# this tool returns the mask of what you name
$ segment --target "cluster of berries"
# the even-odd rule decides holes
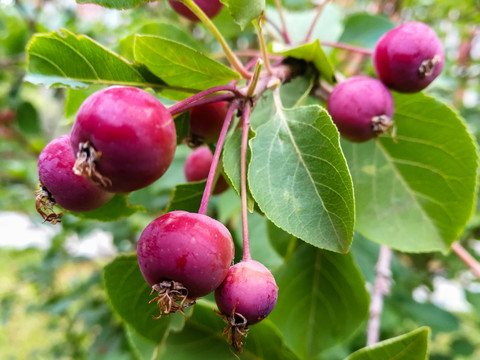
[[[392,127],[393,123],[394,103],[393,98],[388,88],[405,93],[415,93],[427,87],[440,73],[444,64],[444,52],[441,42],[435,32],[425,24],[417,22],[410,22],[402,25],[385,33],[378,41],[373,52],[373,62],[376,74],[379,80],[372,78],[360,76],[353,76],[335,87],[329,97],[327,108],[341,135],[350,141],[359,142],[366,141],[383,133]]]

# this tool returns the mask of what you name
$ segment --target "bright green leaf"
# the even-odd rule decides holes
[[[215,86],[225,84],[231,80],[240,78],[238,73],[222,64],[191,48],[175,41],[160,37],[148,35],[140,36],[136,35],[134,49],[136,61],[137,60],[143,63],[157,76],[171,86],[203,90]]]
[[[256,129],[257,135],[251,142],[252,156],[248,176],[250,189],[259,207],[271,221],[284,230],[315,246],[338,252],[347,252],[352,241],[354,220],[354,205],[352,184],[346,163],[339,145],[338,133],[328,114],[319,105],[281,110],[270,120]]]
[[[463,121],[452,109],[435,99],[420,93],[415,95],[396,95],[394,120],[396,125],[396,135],[394,140],[391,136],[384,136],[375,141],[355,145],[344,140],[342,144],[354,182],[357,218],[356,229],[369,239],[402,251],[420,252],[445,251],[453,241],[458,238],[473,210],[478,159],[474,142]]]
[[[142,206],[134,205],[130,205],[127,199],[127,195],[121,194],[116,194],[109,202],[98,209],[86,212],[68,212],[71,214],[83,219],[92,219],[102,221],[114,221],[124,217],[127,217],[137,212],[143,212],[147,210]]]
[[[60,32],[53,32],[46,34],[35,34],[27,47],[28,59],[28,74],[25,80],[35,84],[43,84],[49,86],[62,86],[75,88],[86,87],[90,84],[120,84],[136,86],[150,86],[138,68],[84,35],[76,35],[65,29]]]
[[[171,317],[165,316],[158,320],[154,320],[154,316],[158,316],[158,307],[154,304],[148,304],[152,297],[150,296],[151,288],[144,280],[138,266],[136,255],[130,255],[128,256],[120,256],[104,268],[104,284],[110,304],[119,316],[138,333],[147,339],[158,344],[164,337],[169,327]]]
[[[265,8],[265,0],[221,0],[222,3],[228,7],[230,13],[234,20],[243,30],[251,21],[260,16],[260,15]]]
[[[429,328],[425,327],[420,328],[407,334],[380,342],[376,344],[359,350],[349,356],[346,360],[428,360],[428,351],[430,332]]]
[[[302,359],[315,359],[323,351],[347,340],[365,320],[368,314],[369,298],[364,285],[364,281],[350,254],[342,255],[318,249],[306,244],[301,244],[297,249],[291,260],[285,263],[275,274],[276,281],[279,287],[279,296],[276,306],[270,315],[270,319],[276,324],[283,335],[285,342],[294,353]]]
[[[334,69],[327,56],[323,50],[318,39],[317,39],[310,43],[301,45],[293,48],[285,49],[278,46],[273,49],[274,53],[282,55],[287,57],[291,57],[304,60],[308,62],[312,62],[315,67],[319,72],[321,78],[325,79],[328,83],[332,84],[336,83],[335,73]]]
[[[150,2],[157,1],[155,0],[76,0],[77,3],[82,4],[90,3],[91,4],[97,4],[108,8],[117,9],[125,9],[137,7],[143,4]]]

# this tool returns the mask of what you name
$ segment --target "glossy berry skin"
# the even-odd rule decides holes
[[[168,168],[172,161],[176,150],[176,132],[173,119],[169,112],[155,97],[143,90],[132,87],[118,86],[104,89],[97,92],[88,97],[81,106],[79,110],[71,132],[71,146],[76,155],[81,142],[89,141],[101,155],[96,164],[96,169],[103,176],[110,180],[112,184],[101,186],[104,190],[116,193],[128,192],[142,188],[152,183],[162,176]]]
[[[185,177],[188,182],[192,182],[201,181],[207,179],[210,169],[213,158],[213,155],[208,147],[204,146],[195,149],[187,158],[184,165],[184,169]],[[221,173],[217,180],[217,182],[213,191],[213,194],[219,194],[227,190],[229,186],[225,179]]]
[[[218,0],[194,0],[195,4],[200,7],[203,11],[209,18],[213,18],[220,12],[224,5]],[[196,22],[200,21],[196,15],[188,9],[185,5],[178,1],[169,0],[169,3],[173,10],[184,17],[192,21]]]
[[[85,178],[74,173],[73,168],[75,162],[75,158],[70,146],[70,135],[63,135],[54,139],[41,151],[38,161],[38,171],[39,179],[42,184],[52,195],[56,203],[68,210],[79,212],[91,211],[100,207],[109,201],[114,195],[104,191],[88,182]]]
[[[182,211],[173,211],[158,218],[149,224],[142,233],[137,246],[137,254],[139,266],[145,280],[151,287],[165,280],[179,282],[188,289],[188,298],[194,298],[204,296],[216,289],[221,284],[227,273],[234,256],[234,245],[231,235],[226,227],[216,220],[204,215]]]
[[[252,325],[264,319],[273,309],[276,303],[278,296],[278,287],[272,274],[264,265],[254,260],[249,260],[238,263],[231,267],[225,279],[221,285],[215,292],[215,299],[218,307],[221,313],[227,315],[231,315],[234,310],[245,317],[248,325]]]
[[[440,40],[434,31],[428,25],[418,22],[410,22],[402,25],[385,33],[378,41],[374,50],[372,59],[377,77],[386,85],[390,88],[400,92],[410,93],[417,92],[427,87],[440,73],[444,65],[444,51]]]
[[[193,107],[190,111],[190,132],[193,137],[208,143],[213,143],[217,141],[223,125],[228,109],[228,102],[224,101],[210,103]]]
[[[342,136],[347,139],[354,142],[361,142],[366,141],[378,135],[383,131],[374,127],[374,122],[379,119],[391,119],[394,112],[394,103],[392,95],[382,82],[372,78],[357,76],[348,79],[335,87],[329,97],[327,107],[328,111]]]

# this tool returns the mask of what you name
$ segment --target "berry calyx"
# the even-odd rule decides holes
[[[216,220],[204,215],[182,211],[174,211],[163,215],[150,223],[141,234],[137,247],[138,264],[145,280],[159,295],[152,301],[157,301],[160,312],[160,316],[175,312],[193,304],[196,298],[207,295],[214,290],[221,284],[227,273],[234,256],[234,247],[231,235],[226,227]]]
[[[328,111],[342,136],[350,141],[361,142],[374,138],[390,129],[393,125],[394,102],[391,94],[387,88],[378,80],[371,78],[359,76],[355,76],[348,79],[335,87],[329,97],[327,107]]]
[[[88,97],[80,107],[71,132],[71,146],[77,158],[75,169],[76,173],[86,177],[106,191],[117,193],[129,192],[148,186],[162,176],[168,168],[172,161],[176,150],[176,134],[173,118],[163,104],[150,94],[143,90],[133,87],[117,86],[101,90]]]
[[[409,22],[387,32],[379,39],[374,50],[372,59],[377,77],[386,85],[391,88],[400,92],[410,93],[417,92],[427,87],[440,73],[444,65],[444,52],[442,44],[435,32],[426,24],[418,22]]]
[[[227,326],[224,332],[230,342],[236,351],[242,350],[242,340],[245,338],[248,331],[248,326],[255,324],[267,317],[273,309],[276,303],[278,296],[278,287],[272,274],[264,265],[254,260],[245,260],[229,268],[226,278],[215,291],[215,298],[217,305],[227,324]]]
[[[218,0],[194,0],[194,2],[197,6],[201,8],[204,13],[210,18],[214,17],[220,12],[224,5]],[[178,1],[169,0],[169,3],[173,10],[184,17],[192,21],[196,22],[200,21],[197,16],[182,3]]]
[[[217,141],[227,113],[229,103],[226,101],[221,101],[195,106],[190,111],[190,124],[191,142],[194,144],[209,143],[213,143]]]
[[[74,173],[73,168],[75,162],[75,158],[70,146],[70,135],[63,135],[54,139],[41,151],[38,161],[38,172],[40,183],[40,189],[37,194],[36,203],[37,210],[45,220],[54,224],[60,221],[62,214],[56,214],[53,209],[53,205],[57,204],[67,210],[79,212],[91,211],[100,207],[109,201],[114,195],[104,191],[90,183],[85,178]]]
[[[187,158],[184,165],[184,169],[185,177],[188,182],[192,182],[201,181],[207,179],[211,166],[213,155],[208,147],[203,146],[194,150]],[[220,174],[213,190],[213,194],[219,194],[227,190],[229,186],[222,174]]]

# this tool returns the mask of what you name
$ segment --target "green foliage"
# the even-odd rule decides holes
[[[120,218],[130,216],[137,212],[141,211],[145,211],[145,207],[136,205],[131,205],[128,203],[127,196],[122,194],[116,194],[109,202],[98,209],[86,212],[69,212],[80,218],[87,219],[93,219],[103,221],[112,221],[120,219]]]
[[[108,8],[119,9],[124,9],[136,7],[149,2],[155,1],[157,0],[76,0],[77,3],[82,4],[86,4],[88,3],[93,4],[97,4]]]
[[[373,49],[378,39],[386,32],[394,28],[394,24],[386,17],[377,15],[372,15],[365,13],[360,14],[354,14],[346,19],[344,31],[340,37],[339,42],[350,44],[357,46]]]
[[[228,7],[230,13],[236,24],[240,26],[242,30],[254,19],[258,17],[265,8],[265,0],[221,0],[222,3]]]

